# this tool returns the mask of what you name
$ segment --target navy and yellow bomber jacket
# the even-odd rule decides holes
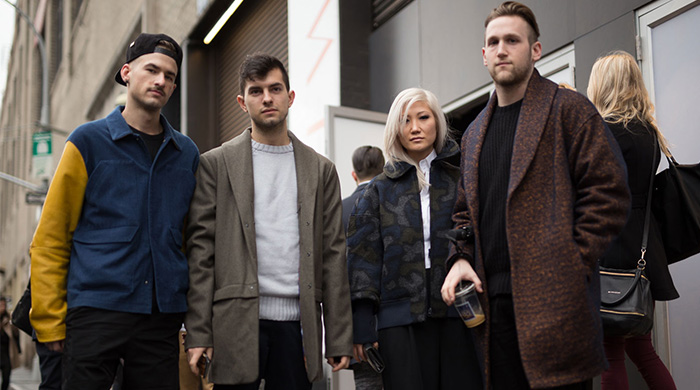
[[[159,311],[167,313],[185,312],[188,283],[188,266],[182,247],[183,224],[195,186],[195,174],[199,161],[199,152],[193,141],[173,129],[162,115],[161,122],[164,132],[164,140],[153,162],[141,137],[132,131],[121,114],[122,107],[118,107],[105,118],[79,126],[69,137],[51,184],[40,220],[31,245],[31,280],[33,307],[29,317],[41,343],[65,339],[65,318],[68,308],[84,306],[133,313],[151,313],[152,305],[157,303]]]

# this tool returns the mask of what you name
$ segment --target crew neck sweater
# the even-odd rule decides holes
[[[262,144],[251,139],[253,163],[254,191],[254,213],[260,301],[259,319],[279,321],[296,321],[300,319],[299,304],[299,232],[296,171],[292,144],[277,146]]]

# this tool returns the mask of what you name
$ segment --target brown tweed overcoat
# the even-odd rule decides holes
[[[253,169],[250,131],[247,130],[232,140],[202,155],[197,173],[197,185],[191,204],[186,231],[188,261],[190,269],[190,285],[185,323],[187,330],[186,347],[214,347],[209,381],[219,384],[237,384],[254,382],[258,377],[259,337],[259,304],[254,204]],[[325,335],[325,357],[352,356],[352,320],[347,272],[341,197],[336,169],[332,163],[301,142],[290,132],[295,158],[298,194],[299,240],[299,300],[305,364],[309,381],[322,379],[322,336]]]
[[[625,224],[630,205],[624,161],[617,144],[593,105],[582,94],[561,88],[540,76],[535,69],[529,82],[522,105],[515,135],[506,204],[506,229],[510,259],[513,297],[518,339],[524,369],[531,387],[536,388],[556,386],[583,381],[600,373],[607,365],[602,344],[602,328],[599,315],[600,293],[597,260]],[[478,184],[479,160],[485,134],[497,101],[495,93],[486,107],[469,127],[462,138],[462,175],[453,219],[458,226],[472,225],[475,232],[475,243],[461,248],[468,254],[474,254],[474,268],[482,282],[486,281],[479,245],[489,237],[480,237]],[[490,369],[487,325],[474,328],[483,357],[488,388]],[[487,294],[481,294],[484,308],[489,309]]]

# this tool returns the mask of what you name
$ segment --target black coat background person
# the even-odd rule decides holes
[[[647,200],[652,172],[656,173],[662,152],[668,155],[668,143],[657,125],[653,114],[654,108],[644,84],[640,68],[631,54],[621,51],[617,51],[597,59],[592,69],[587,94],[607,123],[619,145],[627,166],[628,184],[632,197],[631,211],[623,230],[599,261],[601,266],[619,269],[634,269],[640,257]],[[650,333],[628,338],[604,335],[604,350],[610,367],[601,374],[601,390],[627,390],[629,386],[625,363],[625,354],[634,362],[649,388],[672,390],[676,388],[673,378],[655,351]],[[670,274],[658,226],[652,213],[650,217],[647,250],[645,254],[646,266],[646,275],[650,282],[653,300],[671,300],[679,297]]]
[[[369,181],[382,172],[385,164],[385,160],[381,149],[375,146],[366,145],[359,147],[353,152],[352,159],[353,169],[352,176],[354,180],[358,185],[353,193],[342,201],[343,212],[342,217],[344,227],[347,233],[348,222],[352,210],[363,192]]]

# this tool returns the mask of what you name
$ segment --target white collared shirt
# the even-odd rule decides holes
[[[425,186],[420,192],[421,212],[423,224],[424,251],[425,267],[427,269],[431,268],[430,251],[431,247],[430,236],[430,228],[431,224],[430,217],[430,186]],[[432,162],[437,156],[434,148],[427,157],[419,162],[419,166],[424,175],[427,182],[430,183],[430,169]]]

